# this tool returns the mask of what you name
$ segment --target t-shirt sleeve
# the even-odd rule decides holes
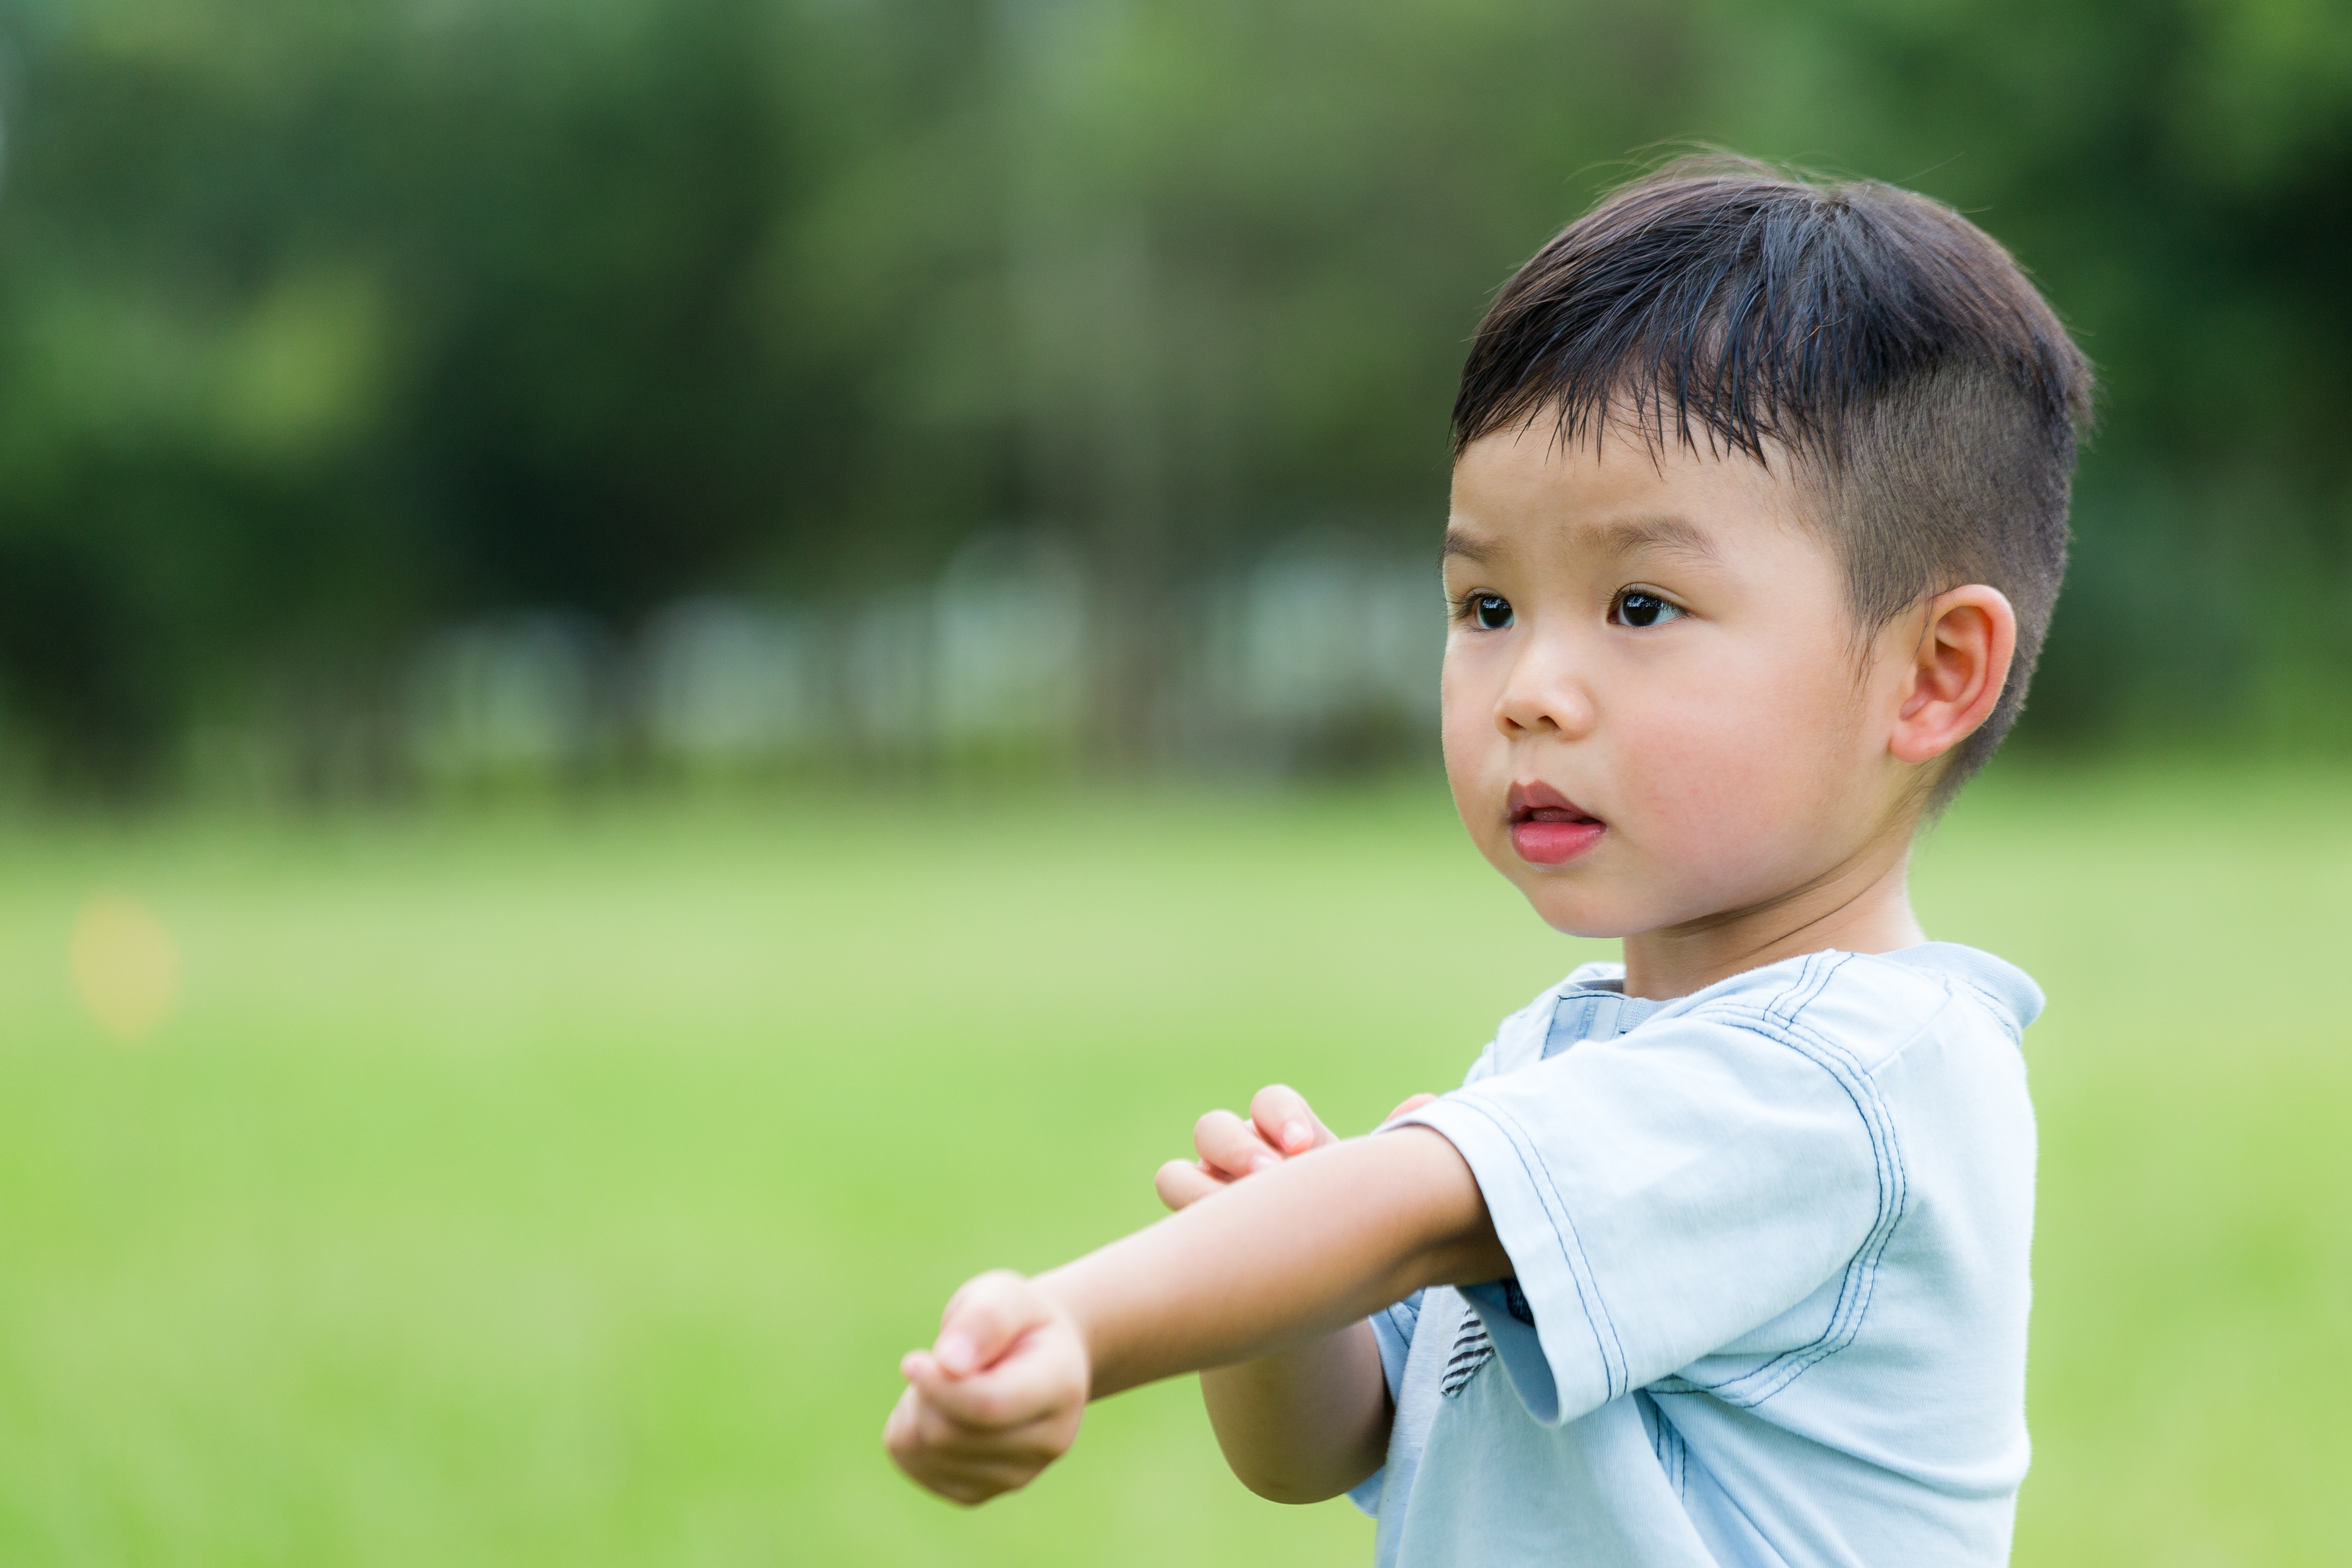
[[[1514,1270],[1531,1326],[1507,1320],[1499,1289],[1465,1291],[1495,1331],[1497,1350],[1531,1415],[1554,1426],[1665,1376],[1790,1310],[1839,1274],[1872,1237],[1890,1226],[1901,1195],[1890,1131],[1871,1083],[1832,1047],[1696,1015],[1657,1020],[1614,1040],[1590,1040],[1522,1069],[1471,1084],[1402,1119],[1447,1136],[1471,1167]]]

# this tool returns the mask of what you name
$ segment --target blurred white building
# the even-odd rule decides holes
[[[1433,747],[1444,622],[1438,574],[1426,561],[1370,552],[1331,535],[1308,535],[1286,542],[1251,569],[1211,588],[1203,655],[1212,725],[1244,736],[1243,745],[1292,765],[1324,756],[1375,753],[1410,745],[1412,732],[1425,731]]]
[[[598,690],[598,639],[592,626],[580,617],[551,612],[527,612],[494,617],[439,633],[420,650],[408,675],[405,714],[411,758],[428,780],[453,781],[488,776],[551,776],[588,764],[598,749],[606,715]]]
[[[1046,538],[1003,531],[969,542],[934,584],[828,606],[698,595],[654,615],[632,646],[610,647],[577,619],[550,615],[506,615],[443,632],[420,650],[408,682],[410,748],[428,780],[561,771],[613,752],[623,735],[662,762],[699,773],[792,766],[871,765],[896,757],[1008,756],[1052,766],[1079,755],[1097,671],[1087,581],[1076,559]],[[1249,565],[1201,585],[1160,680],[1174,766],[1262,770],[1373,763],[1433,752],[1444,615],[1434,569],[1424,560],[1370,551],[1335,531],[1289,538]]]
[[[961,550],[944,574],[934,597],[934,722],[938,736],[947,743],[1062,746],[1073,742],[1084,719],[1087,700],[1087,595],[1083,574],[1068,553],[1032,536],[998,534],[979,537]]]
[[[640,643],[638,685],[647,739],[658,753],[692,763],[726,765],[748,763],[790,754],[816,744],[824,729],[819,634],[809,616],[728,598],[702,597],[675,605],[652,618]]]

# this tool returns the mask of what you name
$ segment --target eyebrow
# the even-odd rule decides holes
[[[1490,563],[1495,552],[1489,545],[1457,529],[1449,527],[1444,534],[1441,552],[1441,562],[1459,556],[1478,564]]]
[[[1680,555],[1707,563],[1719,562],[1719,552],[1706,531],[1683,518],[1669,514],[1620,520],[1595,530],[1600,549],[1614,557],[1647,551]]]
[[[1719,562],[1719,552],[1706,531],[1680,516],[1664,514],[1615,521],[1591,530],[1591,542],[1600,552],[1612,558],[1647,551],[1680,555],[1710,563]],[[1480,565],[1492,564],[1500,547],[1454,527],[1444,533],[1440,560],[1460,557]]]

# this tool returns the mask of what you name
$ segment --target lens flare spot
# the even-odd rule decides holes
[[[70,944],[70,968],[77,991],[94,1021],[107,1033],[128,1044],[143,1040],[165,1021],[176,1000],[179,977],[179,951],[168,929],[140,901],[121,895],[103,894],[89,898],[75,918]]]

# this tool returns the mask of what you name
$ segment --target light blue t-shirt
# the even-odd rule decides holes
[[[1930,942],[1881,956],[1825,952],[1766,966],[1666,1004],[1625,997],[1617,965],[1587,965],[1505,1022],[1461,1089],[1404,1119],[1446,1135],[1473,1169],[1517,1279],[1466,1289],[1431,1289],[1373,1318],[1396,1410],[1385,1468],[1350,1495],[1377,1518],[1381,1568],[1477,1568],[1561,1563],[1696,1568],[2000,1564],[2009,1558],[2016,1491],[2028,1466],[2024,1382],[2035,1135],[2019,1041],[2043,1000],[2024,973],[1969,947]]]

